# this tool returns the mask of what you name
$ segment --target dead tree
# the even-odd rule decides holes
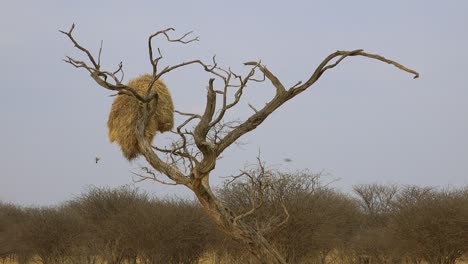
[[[149,168],[143,168],[146,174],[138,174],[141,179],[151,179],[160,183],[184,185],[195,194],[204,210],[221,229],[232,238],[245,244],[253,255],[262,263],[286,263],[284,259],[259,231],[242,220],[257,209],[261,203],[254,203],[252,209],[245,213],[237,215],[223,204],[213,192],[209,182],[210,173],[215,168],[217,160],[223,152],[241,137],[261,124],[278,108],[313,85],[326,71],[335,67],[347,57],[360,56],[373,59],[393,65],[399,69],[412,74],[417,78],[419,73],[396,62],[375,54],[366,53],[361,49],[349,51],[337,51],[329,55],[319,64],[306,81],[300,81],[288,87],[260,61],[254,61],[243,63],[249,70],[245,76],[219,66],[213,56],[213,62],[207,63],[200,60],[193,60],[170,66],[160,67],[160,62],[163,57],[159,49],[154,49],[152,43],[155,37],[161,36],[169,42],[187,44],[198,40],[198,38],[189,38],[190,32],[174,39],[169,34],[175,30],[170,28],[156,32],[148,37],[148,50],[153,79],[148,88],[146,95],[140,95],[132,88],[122,83],[123,75],[122,63],[113,71],[101,69],[101,48],[96,59],[90,51],[79,44],[73,36],[74,25],[67,31],[61,31],[86,57],[87,61],[77,60],[67,56],[65,61],[77,68],[81,68],[89,72],[94,81],[103,88],[134,97],[140,102],[142,110],[141,117],[135,128],[140,152],[155,171]],[[154,146],[144,136],[145,125],[150,115],[149,108],[150,101],[159,99],[157,93],[151,93],[152,84],[165,74],[190,65],[195,65],[211,75],[208,84],[204,114],[188,113],[176,111],[179,115],[185,116],[186,120],[180,124],[172,131],[177,138],[170,145],[164,147]],[[254,83],[269,81],[276,92],[273,98],[260,108],[249,105],[253,111],[252,115],[245,120],[237,122],[225,121],[225,115],[239,103],[246,88]],[[215,80],[218,80],[219,87],[215,88]]]

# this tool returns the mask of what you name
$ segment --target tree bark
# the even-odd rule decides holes
[[[239,242],[247,246],[252,255],[262,264],[283,264],[287,263],[275,248],[267,241],[263,235],[251,227],[243,223],[242,219],[235,221],[235,214],[220,201],[216,198],[208,184],[208,175],[199,180],[195,180],[192,191],[193,190],[202,207],[210,217],[221,229],[225,233]]]

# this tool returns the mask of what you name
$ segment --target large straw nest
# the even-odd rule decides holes
[[[136,137],[136,128],[137,122],[142,115],[142,107],[136,98],[132,96],[122,94],[116,96],[112,106],[107,125],[109,130],[109,138],[111,143],[115,141],[121,148],[123,154],[129,161],[137,157],[141,153],[139,149]],[[145,137],[151,143],[157,131],[164,132],[172,130],[174,122],[174,108],[171,96],[166,86],[161,80],[157,80],[153,85],[151,91],[158,93],[158,100],[153,100],[150,104],[150,111],[151,115],[149,118],[145,128]],[[127,86],[131,87],[139,94],[143,96],[152,80],[152,75],[146,74],[131,80]]]

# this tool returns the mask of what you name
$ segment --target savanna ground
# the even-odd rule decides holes
[[[207,253],[206,255],[201,258],[200,259],[197,264],[226,264],[235,263],[235,261],[234,260],[230,260],[226,258],[221,258],[217,256]],[[344,263],[342,259],[338,256],[328,256],[326,262],[328,264],[339,264]],[[468,264],[468,257],[465,257],[461,259],[456,261],[455,264]],[[13,260],[6,259],[0,263],[5,264],[18,264],[18,262]],[[41,260],[37,258],[31,261],[31,263],[33,263],[42,264]],[[96,264],[103,264],[106,262],[96,262]],[[427,262],[423,261],[419,264],[427,264]],[[312,261],[308,263],[315,263],[314,260],[310,260]]]

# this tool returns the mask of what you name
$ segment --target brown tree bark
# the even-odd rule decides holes
[[[236,215],[220,201],[213,194],[207,180],[209,177],[204,177],[202,181],[196,181],[192,189],[199,201],[205,211],[210,217],[221,229],[225,233],[237,241],[246,245],[251,253],[263,264],[271,263],[278,264],[287,263],[284,259],[274,247],[255,229],[247,225],[241,220],[236,220]]]

